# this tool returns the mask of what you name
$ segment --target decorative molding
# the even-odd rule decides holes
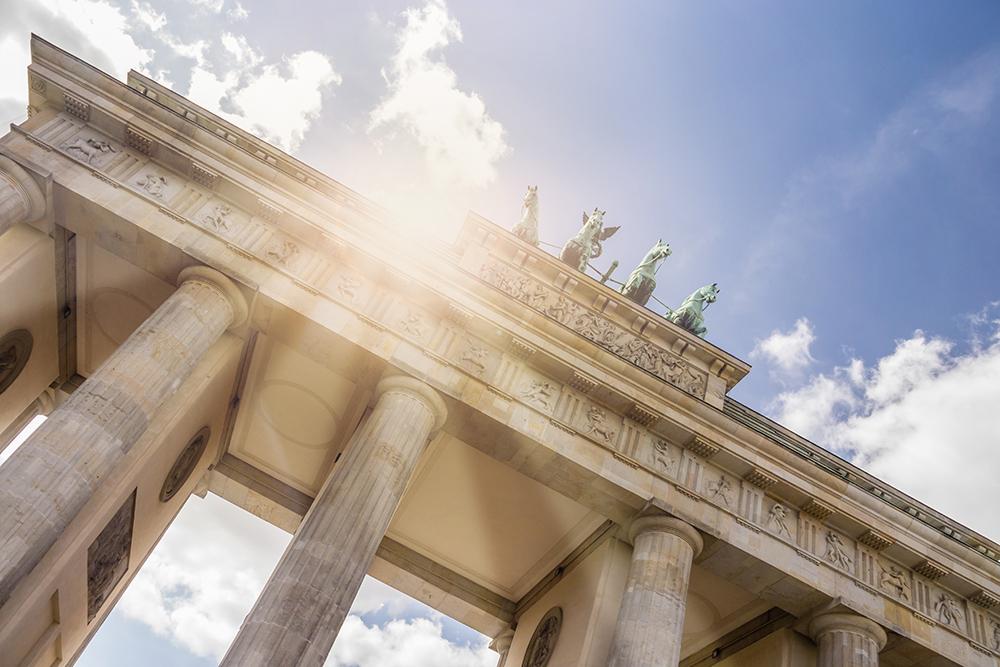
[[[262,199],[257,200],[259,216],[269,222],[278,222],[285,214],[284,210]]]
[[[68,93],[64,93],[64,108],[67,113],[87,123],[90,118],[91,108],[90,104]]]
[[[566,295],[576,281],[561,273],[555,284],[558,289],[562,281],[565,293],[556,292],[548,285],[498,260],[492,259],[481,265],[478,274],[479,278],[522,303],[576,332],[596,345],[684,391],[699,398],[704,398],[707,387],[707,374],[700,369],[695,368],[676,354],[637,335],[629,329],[610,320],[603,315],[571,299]]]
[[[797,554],[806,560],[816,565],[821,565],[822,561],[817,557],[801,549],[796,548],[795,550]]]
[[[994,656],[994,652],[989,648],[978,643],[970,639],[968,642],[971,648],[985,655],[990,657]]]
[[[810,498],[806,503],[802,505],[800,509],[805,513],[810,515],[821,521],[825,519],[835,512],[834,508],[822,502],[812,498]]]
[[[574,371],[568,383],[572,388],[584,394],[588,394],[598,386],[597,380],[579,372]]]
[[[636,470],[640,469],[641,467],[639,463],[617,452],[612,452],[613,458],[619,461],[629,467]]]
[[[449,301],[446,308],[446,318],[452,322],[463,326],[469,324],[472,320],[474,316],[473,313]]]
[[[744,480],[750,484],[759,488],[765,490],[777,483],[777,479],[762,470],[758,468],[754,468],[744,476]]]
[[[932,627],[937,627],[938,623],[932,619],[917,611],[911,609],[911,612],[914,617]]]
[[[762,533],[762,528],[751,522],[747,520],[737,516],[735,519],[737,523],[751,530],[756,533]]]
[[[981,589],[968,599],[975,604],[986,609],[992,609],[1000,605],[1000,596]]]
[[[647,427],[655,422],[659,419],[660,415],[648,408],[637,403],[633,403],[627,411],[626,416],[641,425]]]
[[[693,435],[683,446],[701,458],[709,459],[719,452],[721,448],[710,441],[698,435]]]
[[[858,542],[871,548],[876,551],[881,551],[896,543],[893,539],[882,533],[873,529],[869,529],[858,538]]]
[[[518,359],[527,359],[533,355],[537,349],[515,337],[511,341],[509,347],[509,351],[512,356]]]
[[[155,144],[152,138],[140,132],[131,126],[127,126],[125,130],[125,144],[144,155],[151,156]]]
[[[880,594],[875,589],[854,578],[853,582],[855,586],[861,590],[874,596],[878,596]]]
[[[679,485],[675,487],[677,491],[683,495],[688,497],[694,500],[700,502],[704,499],[698,494],[690,490],[683,486]]]
[[[215,172],[198,164],[193,162],[191,166],[191,177],[193,181],[209,190],[213,190],[216,186],[220,176]]]
[[[925,559],[913,567],[913,571],[932,581],[939,579],[947,574],[947,570],[938,564],[928,559]]]

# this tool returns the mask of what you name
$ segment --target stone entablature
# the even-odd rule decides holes
[[[979,601],[994,599],[981,585],[953,572],[928,578],[918,538],[886,534],[855,518],[848,499],[814,498],[815,489],[835,488],[827,481],[804,485],[800,473],[775,461],[773,468],[739,456],[739,428],[686,429],[670,417],[672,402],[650,398],[641,404],[603,385],[589,364],[569,368],[525,340],[527,328],[566,327],[514,293],[501,289],[512,308],[545,315],[497,337],[498,322],[483,321],[483,310],[470,302],[460,305],[442,295],[428,296],[428,281],[411,288],[422,296],[411,300],[401,288],[405,280],[385,265],[373,273],[362,265],[379,261],[344,249],[330,232],[307,226],[334,245],[328,249],[288,232],[295,227],[274,208],[251,212],[240,201],[220,195],[221,184],[233,182],[224,175],[183,177],[162,161],[164,152],[139,141],[127,142],[80,121],[101,119],[102,110],[89,107],[83,113],[74,102],[61,114],[38,114],[21,134],[42,148],[84,168],[105,186],[128,192],[153,206],[172,222],[189,225],[194,240],[206,235],[224,243],[235,259],[253,259],[262,275],[275,273],[291,280],[305,295],[317,296],[352,314],[368,328],[366,336],[351,339],[378,354],[387,355],[389,339],[405,340],[433,363],[485,388],[520,416],[531,414],[541,418],[515,426],[556,451],[585,443],[605,451],[627,468],[646,471],[667,482],[682,495],[715,513],[727,515],[751,533],[788,545],[806,562],[854,581],[859,591],[907,607],[917,619],[968,639],[976,649],[1000,655],[1000,647],[992,640],[1000,618]],[[601,292],[610,290],[570,276],[545,279],[514,240],[502,239],[501,259],[511,272],[531,270],[533,284],[570,294],[587,319],[601,317],[638,341],[649,325],[624,327],[616,317],[631,312]],[[461,270],[481,276],[482,260],[498,246],[486,234],[481,245],[466,243]],[[668,349],[679,364],[697,351],[687,340],[682,350]],[[704,359],[696,357],[690,371],[710,379],[713,370],[701,368]],[[636,364],[585,333],[582,337],[618,358]],[[583,294],[593,295],[591,305],[583,305]],[[325,258],[339,252],[335,267]],[[716,365],[715,373],[726,374],[726,367]],[[470,228],[479,232],[487,228],[477,223]],[[696,397],[691,385],[680,389]],[[983,580],[997,582],[992,571]],[[301,243],[294,252],[285,244]],[[548,266],[543,257],[536,266]]]

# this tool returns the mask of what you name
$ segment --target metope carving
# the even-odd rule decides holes
[[[956,600],[945,593],[941,593],[935,605],[935,609],[939,620],[946,625],[957,628],[961,628],[961,622],[964,616]]]
[[[148,194],[148,195],[157,199],[163,199],[165,190],[167,186],[167,180],[164,176],[153,173],[146,173],[134,182]]]
[[[222,234],[229,234],[232,230],[230,223],[229,217],[232,212],[232,208],[226,204],[220,203],[213,207],[212,211],[206,214],[203,218],[203,222],[211,229]]]
[[[29,360],[33,346],[33,337],[27,329],[16,329],[0,337],[0,394],[10,387],[20,375]]]
[[[713,482],[708,485],[708,498],[715,500],[721,500],[728,508],[731,504],[731,497],[732,488],[728,478],[722,474],[717,481]]]
[[[107,142],[99,139],[93,138],[76,137],[73,141],[63,145],[62,150],[69,154],[73,155],[89,165],[100,166],[104,161],[119,150]]]
[[[339,278],[336,287],[338,294],[352,304],[357,300],[358,292],[362,285],[361,280],[350,274],[342,274]]]
[[[587,415],[587,433],[595,437],[602,442],[610,445],[614,440],[616,435],[614,430],[611,425],[607,422],[607,417],[605,411],[595,406],[591,406],[588,410]]]
[[[910,601],[910,586],[905,572],[900,568],[891,564],[887,567],[880,565],[880,588],[888,592],[896,598],[906,601]]]
[[[283,266],[287,267],[293,258],[300,252],[298,246],[290,240],[282,238],[275,238],[265,247],[264,254],[266,259]]]
[[[206,448],[210,437],[210,428],[206,426],[197,432],[193,438],[188,442],[178,456],[164,480],[160,492],[159,498],[161,502],[167,502],[174,497],[192,473]]]
[[[785,521],[788,511],[782,504],[775,504],[769,512],[767,522],[768,527],[775,532],[779,536],[783,535],[791,539],[791,533]]]
[[[672,472],[677,461],[671,457],[671,451],[669,445],[663,440],[658,438],[654,438],[652,444],[651,453],[652,463],[654,467],[660,469],[663,473],[668,473]]]
[[[707,384],[707,375],[703,372],[692,368],[684,361],[672,353],[658,347],[562,295],[536,280],[518,273],[506,265],[494,260],[486,263],[480,269],[479,276],[483,280],[537,311],[573,330],[608,351],[692,395],[704,397]]]
[[[422,316],[418,313],[410,311],[400,320],[399,325],[405,333],[419,339],[423,339],[425,326]]]
[[[465,349],[460,357],[460,362],[467,366],[477,375],[483,375],[487,369],[486,362],[489,351],[487,348],[470,341],[467,348]]]
[[[847,553],[843,542],[837,534],[831,531],[827,531],[825,540],[827,549],[824,558],[836,566],[848,571],[852,568],[853,560]]]
[[[527,402],[547,410],[552,407],[552,401],[556,392],[556,387],[551,383],[546,381],[531,379],[519,392],[519,396]]]

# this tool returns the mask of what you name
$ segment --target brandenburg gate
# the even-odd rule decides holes
[[[214,493],[295,535],[223,659],[230,666],[322,665],[366,573],[491,637],[505,667],[790,666],[1000,666],[1000,546],[731,399],[727,393],[751,370],[746,363],[507,230],[471,213],[453,244],[401,237],[378,205],[136,72],[124,84],[37,37],[31,38],[29,117],[0,139],[0,391],[0,448],[38,413],[48,418],[0,468],[0,664],[29,667],[72,664],[191,493]]]

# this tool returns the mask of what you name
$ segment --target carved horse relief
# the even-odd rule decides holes
[[[538,234],[539,228],[538,186],[529,186],[523,200],[521,216],[521,220],[512,230],[517,237],[530,244],[536,246],[540,243]]]
[[[707,332],[703,313],[708,305],[715,302],[720,290],[715,282],[700,288],[687,297],[678,308],[667,315],[667,319],[696,335],[703,338]]]
[[[609,238],[619,230],[619,226],[604,228],[603,223],[603,217],[606,212],[595,209],[591,214],[583,213],[583,222],[581,230],[563,246],[559,258],[565,263],[585,273],[590,259],[598,258],[602,252],[601,242]]]
[[[622,294],[627,298],[636,303],[645,306],[656,286],[655,275],[663,262],[671,253],[670,245],[659,239],[646,254],[639,264],[631,273],[621,289]]]

